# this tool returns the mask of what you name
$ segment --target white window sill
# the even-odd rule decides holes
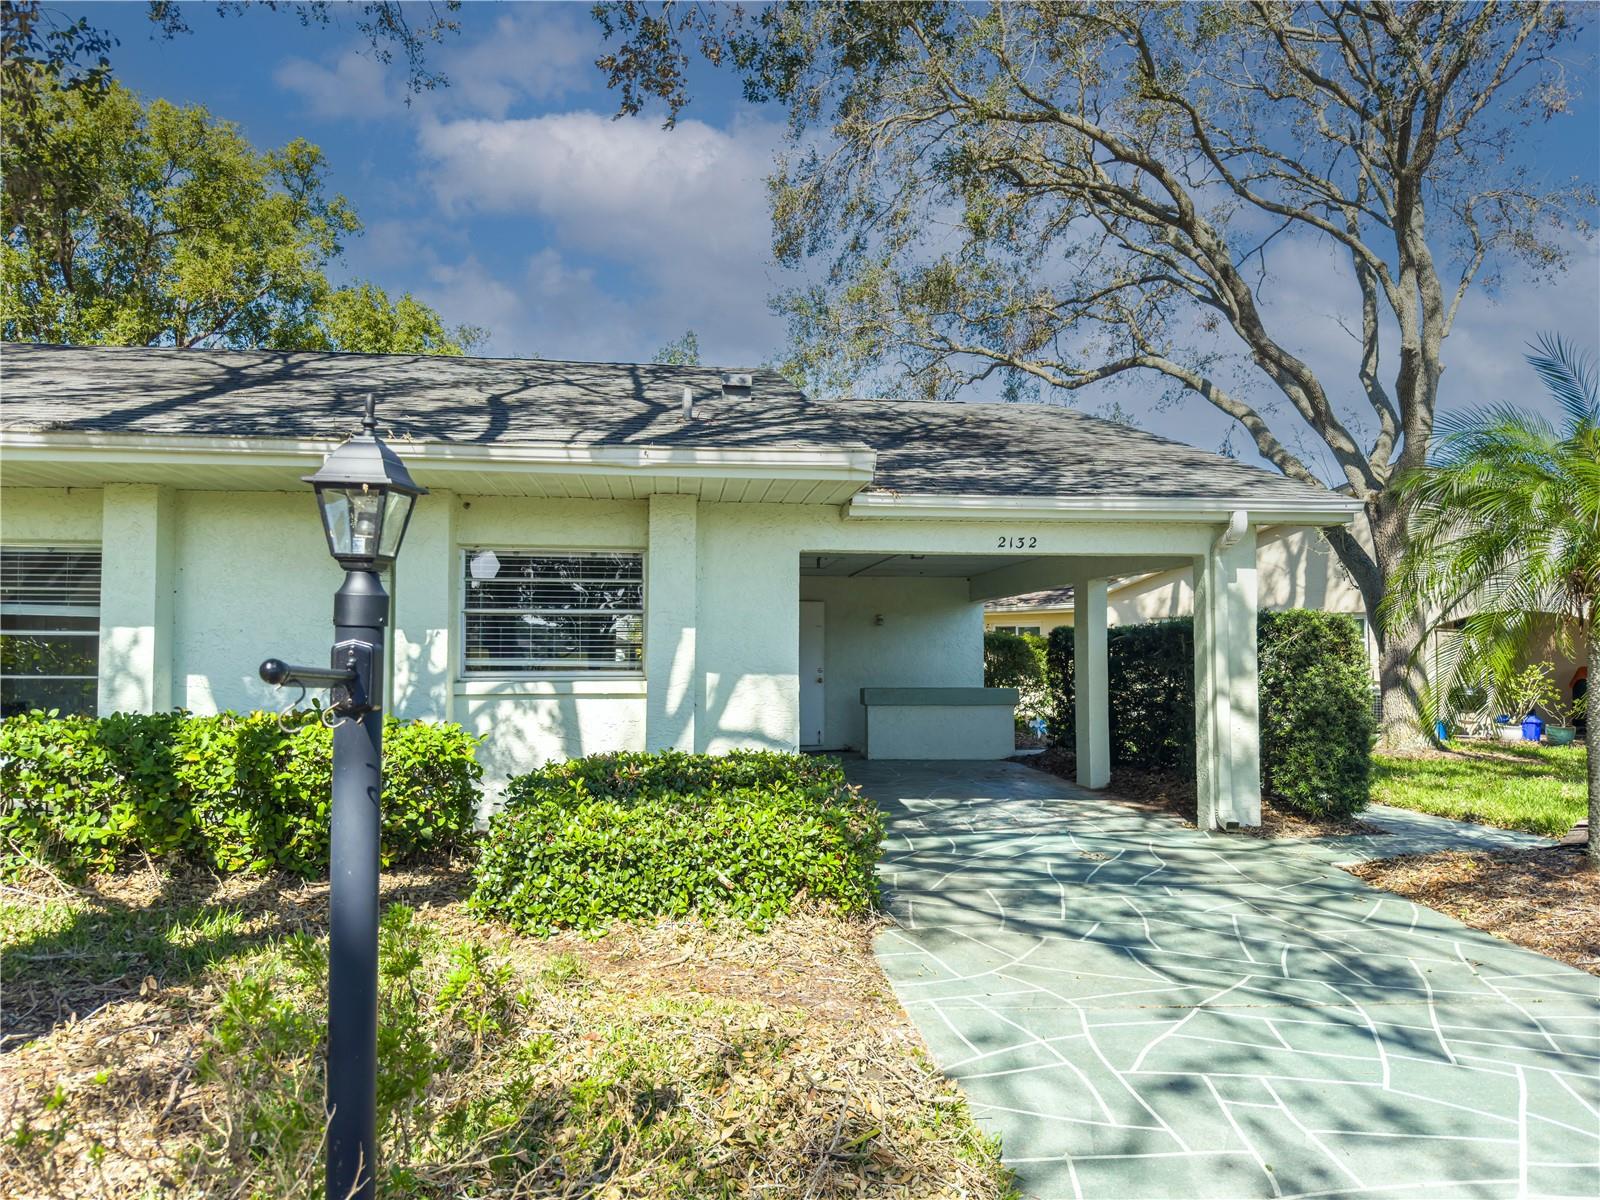
[[[604,677],[567,675],[532,678],[482,678],[458,679],[454,684],[455,695],[470,696],[540,697],[557,696],[643,697],[646,693],[646,680],[641,676],[618,676]]]

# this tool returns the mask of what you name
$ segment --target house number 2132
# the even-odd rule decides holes
[[[997,548],[1019,549],[1030,548],[1037,548],[1037,536],[999,536],[997,543]]]

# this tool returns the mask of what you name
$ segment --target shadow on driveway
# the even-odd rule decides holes
[[[861,762],[847,769],[888,815],[889,836],[880,872],[896,927],[880,936],[876,953],[941,1068],[961,1082],[982,1125],[999,1135],[1028,1195],[1113,1200],[1279,1197],[1428,1197],[1595,1196],[1600,1178],[1600,980],[1364,884],[1305,847],[1204,833],[1014,763]]]

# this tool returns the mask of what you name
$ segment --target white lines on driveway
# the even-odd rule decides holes
[[[1127,1200],[1129,1196],[1410,1200],[1584,1191],[1600,1174],[1600,982],[1461,925],[1429,909],[1380,895],[1336,868],[1324,850],[1207,835],[1012,764],[864,764],[851,769],[900,834],[902,819],[921,824],[915,840],[896,839],[895,907],[916,919],[879,937],[883,965],[939,1065],[958,1079],[980,1124],[999,1135],[1027,1196]],[[935,797],[906,819],[900,796]]]

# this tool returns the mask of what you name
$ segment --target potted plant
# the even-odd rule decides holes
[[[1546,707],[1553,721],[1545,727],[1545,739],[1550,745],[1557,746],[1571,745],[1575,740],[1577,731],[1574,721],[1586,719],[1587,693],[1570,702],[1558,699]]]
[[[1478,678],[1459,677],[1449,689],[1446,707],[1436,721],[1436,738],[1442,743],[1452,736],[1484,737],[1493,712],[1490,688]]]
[[[1560,694],[1553,681],[1553,665],[1547,662],[1533,664],[1501,681],[1496,689],[1504,717],[1497,725],[1498,736],[1505,741],[1539,741],[1544,729],[1544,720],[1537,715],[1537,709],[1549,707],[1560,701]]]

